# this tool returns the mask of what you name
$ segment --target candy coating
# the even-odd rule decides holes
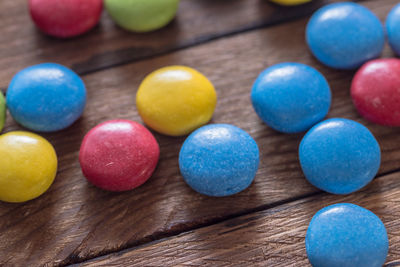
[[[305,242],[308,258],[313,267],[332,267],[336,266],[345,267],[381,267],[385,262],[388,252],[389,243],[387,233],[384,225],[380,219],[373,213],[366,209],[356,205],[347,203],[339,203],[323,208],[315,214],[310,223],[307,232]]]
[[[60,38],[67,38],[80,35],[92,29],[99,21],[103,7],[103,1],[101,0],[29,0],[29,7],[31,16],[37,27],[45,33],[52,36]]]
[[[186,182],[191,188],[200,193],[205,195],[218,197],[223,196],[228,196],[239,192],[247,188],[252,182],[256,174],[259,163],[259,150],[257,145],[251,136],[241,129],[232,125],[224,124],[210,124],[202,127],[193,132],[185,141],[180,151],[179,158],[179,165],[182,176]]]
[[[83,174],[93,184],[103,189],[111,191],[123,191],[130,190],[139,186],[146,182],[152,174],[158,162],[159,156],[159,147],[155,138],[145,127],[138,123],[127,120],[111,120],[100,124],[89,131],[84,138],[80,148],[79,159]]]
[[[385,39],[383,27],[378,18],[368,9],[361,5],[350,2],[343,2],[326,5],[314,13],[308,23],[306,30],[306,37],[308,45],[311,51],[318,60],[329,67],[340,69],[354,69],[360,66],[367,61],[379,56],[383,50]]]
[[[32,133],[19,131],[9,132],[0,136],[0,200],[8,202],[24,202],[36,198],[45,192],[53,182],[57,171],[57,157],[53,146],[46,140],[38,135]]]
[[[329,119],[319,123],[309,130],[300,143],[299,152],[299,156],[301,167],[305,176],[310,183],[319,188],[330,193],[339,194],[348,194],[360,189],[369,183],[375,176],[380,166],[381,153],[379,144],[369,130],[359,123],[351,120],[336,118],[334,119]]]
[[[8,88],[7,93],[6,100],[8,108],[12,116],[17,122],[25,127],[35,131],[44,132],[51,132],[61,130],[68,127],[76,121],[82,115],[86,102],[86,89],[84,83],[78,75],[69,69],[61,65],[53,63],[45,63],[26,68],[17,73],[13,78]]]
[[[252,103],[255,110],[259,117],[269,126],[278,131],[286,133],[293,133],[305,131],[324,118],[328,112],[331,102],[331,94],[329,85],[325,78],[315,69],[306,65],[297,63],[281,63],[268,68],[261,73],[255,82],[252,89],[251,96]]]
[[[108,12],[116,23],[124,29],[137,32],[146,32],[156,30],[165,26],[174,18],[178,8],[179,0],[105,0],[105,5]]]
[[[211,82],[201,73],[191,68],[183,66],[169,66],[157,70],[148,75],[141,84],[137,92],[136,98],[136,102],[139,113],[146,125],[155,130],[163,134],[174,136],[186,135],[195,129],[207,123],[212,117],[216,104],[217,96],[214,88]]]
[[[360,114],[369,120],[375,123],[388,126],[400,126],[400,90],[400,60],[395,58],[386,58],[384,59],[378,59],[370,61],[363,65],[357,72],[353,79],[351,87],[351,96],[354,104]]]
[[[386,31],[389,43],[394,52],[398,55],[400,55],[400,4],[397,4],[390,12],[387,17],[386,20]]]

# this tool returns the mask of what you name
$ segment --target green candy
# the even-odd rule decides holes
[[[2,93],[0,91],[0,132],[1,132],[4,126],[6,115],[6,108],[5,99]]]
[[[108,12],[116,23],[123,28],[131,31],[140,32],[146,32],[156,30],[165,26],[173,19],[177,11],[179,3],[179,0],[105,0],[105,6]]]

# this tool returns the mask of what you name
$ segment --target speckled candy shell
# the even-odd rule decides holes
[[[79,156],[79,160],[84,176],[93,184],[105,190],[114,191],[124,191],[133,189],[141,185],[147,181],[155,170],[159,157],[159,147],[157,142],[153,135],[143,126],[139,123],[127,120],[111,120],[100,124],[89,131],[84,138],[81,145]]]
[[[357,72],[353,79],[351,87],[351,95],[353,102],[359,113],[367,119],[375,123],[388,126],[400,126],[400,60],[395,58],[387,58],[383,59],[378,59],[370,61],[363,65]]]
[[[45,63],[36,65],[23,69],[14,76],[8,88],[6,98],[7,106],[13,118],[21,125],[32,130],[42,132],[52,132],[61,130],[66,128],[73,124],[83,113],[86,103],[86,88],[81,78],[71,70],[61,65],[53,63]]]
[[[200,128],[193,132],[185,141],[180,151],[179,158],[179,164],[180,170],[184,179],[191,188],[200,193],[210,196],[228,196],[239,192],[247,188],[252,182],[258,169],[259,161],[259,150],[257,145],[251,136],[241,129],[232,125],[224,124],[211,124]]]
[[[385,262],[388,252],[388,236],[384,225],[380,219],[372,212],[354,204],[340,203],[323,208],[315,214],[310,223],[307,232],[305,242],[308,258],[313,267],[325,267],[329,266],[352,267],[381,267]]]
[[[270,67],[265,70],[259,75],[254,84],[251,93],[251,98],[254,109],[260,118],[269,126],[278,131],[286,133],[295,133],[305,131],[324,118],[327,114],[329,110],[331,102],[331,91],[328,83],[321,73],[309,66],[298,63],[281,63]]]
[[[383,50],[385,39],[383,27],[379,19],[370,10],[363,6],[352,2],[343,2],[339,3],[335,3],[324,6],[314,13],[308,23],[306,30],[306,40],[311,51],[318,60],[327,66],[338,69],[354,69],[360,66],[367,61],[379,56]]]
[[[379,144],[369,130],[358,122],[346,119],[334,118],[336,119],[329,119],[318,124],[309,130],[300,143],[299,152],[299,156],[301,167],[305,176],[310,183],[319,188],[325,191],[336,194],[348,194],[357,191],[369,183],[375,176],[380,166],[381,153]]]

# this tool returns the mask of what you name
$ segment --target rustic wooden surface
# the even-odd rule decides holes
[[[266,3],[262,0],[183,0],[180,5],[179,14],[176,20],[165,28],[152,33],[140,34],[129,33],[117,27],[105,12],[99,26],[89,33],[83,36],[69,40],[60,40],[48,37],[39,33],[31,22],[26,4],[27,0],[5,0],[0,2],[0,20],[2,28],[0,42],[0,87],[4,87],[15,72],[29,64],[35,64],[39,62],[54,61],[61,62],[82,74],[88,73],[136,60],[142,59],[188,47],[244,31],[259,28],[311,14],[313,10],[330,1],[326,0],[288,9]]]
[[[81,266],[89,266],[95,264],[99,266],[159,266],[163,262],[167,261],[169,266],[283,266],[307,266],[308,264],[304,243],[307,228],[311,218],[318,210],[326,206],[337,203],[353,203],[364,207],[372,211],[380,217],[389,230],[388,234],[391,241],[389,256],[387,260],[389,266],[400,265],[400,186],[399,173],[380,177],[363,190],[347,196],[338,196],[322,193],[270,209],[234,218],[220,223],[205,227],[145,246],[108,255],[95,260],[89,261]]]
[[[164,29],[150,34],[132,34],[116,28],[105,14],[100,26],[83,37],[62,41],[43,36],[30,24],[24,0],[6,0],[0,2],[0,87],[5,89],[12,75],[20,68],[44,61],[55,61],[71,67],[82,75],[88,89],[88,104],[83,117],[69,129],[56,133],[43,135],[55,146],[59,159],[59,171],[55,182],[47,193],[39,198],[24,204],[0,204],[0,265],[18,266],[65,265],[90,261],[86,264],[132,264],[139,258],[135,265],[250,265],[255,261],[262,265],[287,266],[294,262],[306,263],[303,244],[306,225],[315,211],[331,202],[352,201],[371,209],[383,218],[390,234],[391,247],[389,261],[394,261],[400,257],[396,250],[399,244],[396,207],[399,197],[395,179],[400,173],[400,129],[381,127],[365,121],[356,113],[349,96],[349,87],[353,73],[332,70],[322,66],[310,55],[304,41],[304,29],[308,18],[298,18],[312,13],[315,8],[329,1],[318,2],[297,8],[282,8],[263,0],[182,0],[177,20]],[[223,198],[204,197],[192,191],[183,181],[179,173],[177,159],[179,150],[184,138],[173,138],[155,134],[161,149],[161,158],[155,174],[145,185],[130,192],[114,193],[102,191],[87,183],[81,173],[77,159],[80,142],[90,128],[108,119],[121,118],[141,121],[135,107],[135,92],[144,76],[158,67],[180,63],[196,68],[209,77],[216,87],[218,95],[218,105],[212,122],[231,123],[248,131],[258,142],[261,152],[261,165],[255,181],[250,188],[235,196]],[[382,165],[377,180],[364,191],[347,197],[327,196],[307,183],[301,172],[297,156],[297,147],[303,135],[284,135],[271,130],[258,119],[251,106],[249,96],[252,83],[261,70],[273,64],[285,61],[295,61],[312,65],[324,74],[332,87],[333,103],[329,116],[350,118],[362,122],[375,134],[382,148]],[[362,1],[383,20],[388,12],[398,1],[394,0]],[[21,129],[8,115],[5,131]],[[219,236],[222,232],[234,229],[240,226],[242,230]],[[387,47],[383,56],[394,56]],[[365,193],[370,197],[357,202]]]

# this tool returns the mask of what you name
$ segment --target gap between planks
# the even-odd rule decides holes
[[[157,231],[156,233],[149,237],[152,238],[157,235],[158,235]],[[126,247],[130,247],[132,243],[131,244]],[[118,252],[120,250],[118,247]],[[189,229],[191,228],[187,228],[185,229]],[[89,257],[87,258],[91,258],[93,257]],[[277,202],[276,202],[276,203],[280,204]],[[104,253],[107,254],[109,253]],[[183,232],[185,232],[184,230]],[[146,240],[148,240],[147,238]],[[82,259],[84,259],[83,257]]]
[[[279,207],[286,205],[305,199],[321,195],[330,195],[322,191],[315,192],[275,202],[250,209],[243,212],[234,213],[224,217],[213,220],[203,224],[199,224],[193,227],[188,228],[182,231],[176,231],[156,233],[151,237],[152,241],[144,240],[139,240],[133,244],[124,247],[120,247],[118,250],[112,251],[111,250],[105,253],[99,253],[99,255],[85,259],[76,260],[70,259],[72,261],[63,263],[61,266],[70,266],[76,267],[82,264],[91,262],[106,257],[111,254],[115,254],[118,255],[126,252],[135,250],[165,241],[198,230],[217,224],[221,223],[240,217],[252,214],[253,213],[264,212],[274,208],[279,213]],[[390,176],[397,173],[400,173],[400,168],[382,173],[376,176],[371,183],[378,179],[382,179],[387,176]],[[398,263],[394,262],[384,266],[387,267],[400,266],[400,260]],[[346,196],[352,195],[350,194]]]
[[[122,60],[118,62],[107,65],[85,70],[80,70],[80,65],[73,65],[71,68],[81,75],[86,75],[108,69],[121,66],[132,63],[154,58],[197,46],[221,39],[230,37],[244,33],[278,25],[283,23],[287,23],[310,15],[319,8],[331,2],[338,2],[334,0],[321,0],[295,7],[286,7],[289,8],[295,8],[299,11],[292,16],[288,17],[278,17],[269,21],[263,21],[254,23],[221,33],[216,33],[205,36],[200,36],[191,40],[187,40],[176,47],[172,47],[163,51],[157,52],[151,55],[140,56],[136,58],[128,60]],[[352,0],[353,2],[372,1],[374,0]],[[277,4],[271,3],[275,6]]]
[[[266,28],[300,19],[310,15],[319,8],[327,4],[334,2],[338,2],[338,0],[316,0],[316,1],[296,7],[283,7],[288,9],[292,9],[292,15],[287,17],[283,16],[279,16],[266,21],[259,21],[220,33],[216,33],[204,36],[200,36],[184,41],[175,47],[173,46],[167,48],[148,55],[146,54],[142,56],[129,57],[126,59],[121,58],[109,64],[100,64],[98,65],[90,63],[97,62],[101,62],[102,54],[93,56],[88,62],[78,63],[74,63],[69,67],[81,76],[85,76],[94,73],[121,66],[146,60],[170,54],[182,50],[209,43],[220,39],[227,38],[241,34],[261,29]],[[126,54],[132,48],[128,47],[128,48],[117,50],[112,52]],[[7,86],[0,86],[0,91],[6,94]],[[366,2],[373,1],[375,0],[351,0],[354,2]],[[278,6],[277,4],[272,3],[270,4]]]

